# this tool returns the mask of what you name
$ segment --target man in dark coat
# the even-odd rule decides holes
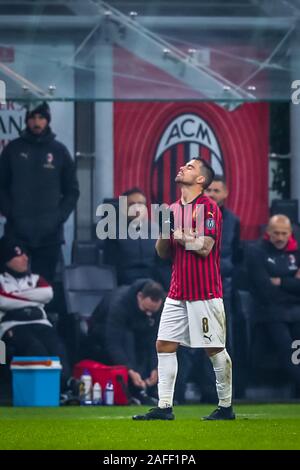
[[[119,287],[115,292],[104,299],[96,310],[93,316],[89,333],[90,348],[94,351],[91,355],[93,359],[104,361],[112,365],[125,365],[128,369],[130,390],[132,395],[140,399],[146,395],[140,393],[152,389],[157,383],[157,360],[155,344],[159,320],[159,315],[165,295],[161,285],[150,279],[143,279],[135,282],[130,286]]]
[[[31,271],[40,273],[48,282],[52,283],[63,240],[63,224],[74,209],[79,196],[79,192],[74,163],[66,147],[61,143],[57,141],[49,125],[51,119],[50,110],[48,103],[44,102],[27,111],[26,118],[26,129],[21,133],[20,137],[10,142],[3,151],[0,158],[0,211],[6,218],[5,233],[8,237],[20,240],[24,244],[31,259]]]
[[[129,235],[123,239],[117,236],[115,239],[106,238],[104,248],[104,259],[105,263],[115,266],[119,285],[125,284],[130,285],[135,281],[142,278],[151,278],[162,284],[166,290],[169,288],[171,273],[171,268],[170,263],[159,259],[155,250],[155,245],[156,239],[151,238],[151,223],[148,219],[147,203],[145,195],[139,188],[131,188],[121,195],[127,198],[127,211],[126,216],[128,226],[136,227],[136,231],[140,233],[139,237],[133,239]],[[143,234],[145,226],[147,231]],[[132,215],[128,214],[132,210]]]
[[[231,210],[223,205],[228,197],[229,191],[224,177],[219,175],[215,175],[214,180],[206,191],[206,194],[217,203],[222,213],[223,219],[221,250],[221,272],[223,287],[224,302],[225,306],[227,323],[227,346],[229,351],[233,352],[233,282],[234,269],[240,259],[240,222],[238,218]]]
[[[276,215],[271,217],[264,238],[251,247],[247,256],[247,265],[251,291],[257,304],[255,319],[254,338],[258,332],[263,339],[269,352],[273,352],[273,358],[278,358],[283,369],[300,391],[300,367],[292,362],[292,342],[300,339],[300,255],[297,242],[292,233],[291,221],[284,215]]]

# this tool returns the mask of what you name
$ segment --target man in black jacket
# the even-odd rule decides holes
[[[128,367],[129,383],[131,394],[140,399],[146,395],[140,393],[152,389],[157,383],[157,359],[155,344],[159,321],[159,315],[165,295],[161,285],[150,279],[143,279],[135,282],[130,286],[122,286],[115,292],[104,299],[96,310],[93,316],[89,333],[89,342],[94,352],[91,356],[97,360],[105,360],[112,365],[124,365]],[[95,355],[96,350],[101,351],[100,356]]]
[[[220,262],[223,287],[223,291],[227,323],[227,346],[229,351],[233,352],[233,281],[234,269],[240,259],[240,222],[237,216],[229,209],[223,205],[228,197],[229,191],[225,180],[223,176],[215,175],[214,180],[206,191],[206,194],[216,202],[220,208],[222,213],[223,219],[221,250],[221,258]]]
[[[223,290],[224,288],[224,281],[233,277],[234,268],[240,257],[240,222],[238,217],[229,209],[224,206],[224,204],[229,194],[228,188],[224,177],[219,175],[215,175],[214,179],[210,186],[206,189],[206,194],[216,202],[220,208],[223,216],[222,242],[221,255],[221,272],[223,284]]]
[[[79,195],[79,190],[75,172],[75,165],[66,147],[61,143],[56,141],[49,125],[51,118],[49,105],[45,101],[27,112],[26,117],[26,129],[21,133],[20,137],[10,142],[4,149],[0,158],[0,211],[6,218],[5,233],[8,237],[20,240],[25,246],[31,258],[31,268],[34,272],[38,272],[46,278],[48,282],[52,283],[63,240],[63,224],[74,209]]]
[[[117,235],[117,239],[106,239],[104,246],[104,259],[105,263],[115,266],[119,285],[129,285],[139,279],[148,277],[154,279],[163,285],[166,290],[168,290],[171,276],[171,266],[169,261],[162,260],[156,255],[155,246],[156,239],[151,238],[151,222],[148,218],[147,203],[145,194],[139,188],[135,187],[124,192],[121,196],[127,197],[127,213],[125,215],[127,219],[127,230],[130,223],[132,228],[135,227],[140,236],[132,239],[127,231],[127,238],[123,239]],[[131,210],[133,215],[128,214]],[[144,232],[146,226],[146,234]]]
[[[251,291],[258,304],[255,320],[256,327],[253,334],[262,333],[269,351],[274,353],[273,357],[278,356],[282,367],[300,391],[300,368],[292,363],[292,344],[295,339],[300,339],[300,254],[296,240],[292,233],[291,221],[285,215],[276,215],[270,218],[265,237],[254,246],[250,248],[247,257],[247,265]]]
[[[219,175],[215,175],[214,180],[205,192],[207,195],[217,203],[221,210],[223,218],[222,238],[221,249],[221,271],[223,287],[223,297],[226,311],[227,331],[227,348],[233,354],[233,301],[232,297],[233,293],[233,289],[232,285],[233,281],[234,269],[241,257],[240,244],[240,220],[231,210],[223,205],[228,197],[229,191],[224,177]]]

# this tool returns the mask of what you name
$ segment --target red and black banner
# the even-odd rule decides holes
[[[114,106],[114,188],[115,196],[136,185],[144,190],[149,202],[172,203],[179,195],[179,190],[176,186],[174,180],[180,166],[195,156],[200,156],[208,160],[217,174],[224,174],[230,191],[227,205],[240,217],[242,226],[242,237],[248,239],[257,238],[260,225],[266,223],[268,216],[268,173],[269,109],[267,103],[245,104],[230,112],[221,107],[211,103],[183,102],[179,103],[139,102],[117,102]]]

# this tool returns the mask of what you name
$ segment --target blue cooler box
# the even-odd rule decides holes
[[[13,391],[13,406],[28,407],[46,406],[45,407],[59,406],[60,390],[60,384],[61,366],[59,357],[13,357],[10,367],[12,371]]]

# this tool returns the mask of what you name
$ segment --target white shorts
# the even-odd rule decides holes
[[[226,333],[226,323],[223,299],[217,298],[207,300],[191,301],[185,301],[175,300],[167,297],[161,317],[158,334],[158,340],[176,342],[188,347],[201,348],[214,348],[225,347]]]

